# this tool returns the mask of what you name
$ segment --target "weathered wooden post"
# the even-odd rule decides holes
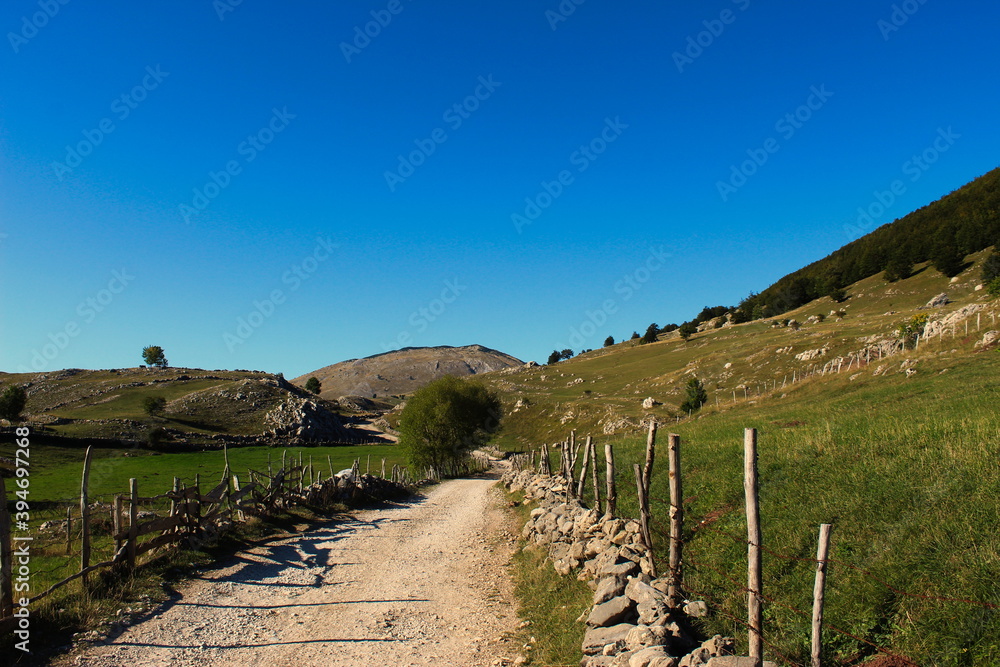
[[[756,667],[761,667],[763,655],[762,624],[763,608],[761,594],[762,583],[761,548],[761,530],[759,516],[759,499],[757,453],[757,430],[748,427],[745,431],[744,448],[744,483],[748,538],[748,589],[749,655],[755,662]]]
[[[381,478],[385,480],[386,470],[385,465],[386,461],[385,458],[382,458],[381,467]]]
[[[332,459],[330,455],[327,456],[328,460],[328,465],[330,472],[330,479],[332,479],[335,475],[335,474],[332,463]]]
[[[92,446],[88,446],[85,455],[81,484],[81,495],[80,499],[82,528],[81,570],[85,570],[89,567],[90,553],[90,513],[88,496],[89,476],[92,459]],[[85,590],[88,584],[88,575],[84,574],[81,579]]]
[[[588,448],[590,451],[590,458],[592,461],[591,474],[592,472],[592,482],[594,499],[593,507],[599,514],[601,506],[601,494],[599,480],[598,461],[596,451],[596,446],[593,442],[591,437],[588,435]]]
[[[115,497],[113,511],[113,529],[115,544],[115,555],[119,552],[123,545],[123,541],[121,538],[121,534],[124,529],[123,522],[123,499],[121,494],[116,494]],[[173,500],[171,503],[171,516],[173,516]]]
[[[645,493],[647,497],[649,496],[652,470],[654,461],[656,436],[658,425],[656,421],[651,420],[649,426],[647,438],[645,464],[643,470],[643,475],[642,479]]]
[[[237,503],[236,516],[238,521],[242,522],[246,521],[244,512],[239,507],[238,501]],[[241,490],[240,482],[237,475],[233,474],[233,481],[234,489],[238,494]]]
[[[128,552],[128,568],[130,573],[134,572],[136,561],[136,554],[138,534],[138,501],[137,478],[130,478],[129,483],[130,500],[129,517],[129,528],[127,548]]]
[[[201,502],[200,479],[200,474],[196,474],[194,490],[194,511],[192,524],[192,535],[196,536],[200,536],[201,531],[202,509]]]
[[[583,453],[582,466],[577,484],[576,493],[577,497],[583,498],[584,485],[586,481],[590,456],[591,438],[589,435],[585,444],[583,447]]]
[[[170,516],[175,518],[178,524],[174,529],[174,532],[183,532],[183,526],[184,518],[181,514],[180,509],[182,506],[181,499],[181,480],[177,477],[173,477],[173,492],[174,496],[171,500],[170,511]]]
[[[0,618],[7,618],[13,616],[13,554],[11,528],[11,522],[9,513],[4,479],[0,476]]]
[[[72,551],[72,508],[67,506],[66,517],[66,555],[71,555]]]
[[[651,537],[649,529],[649,511],[648,494],[643,479],[643,474],[638,462],[634,466],[634,473],[636,478],[638,497],[638,501],[640,512],[640,532],[652,570],[651,577],[656,577],[654,560]]]
[[[613,517],[616,515],[617,507],[616,508],[617,498],[615,472],[615,466],[613,450],[613,445],[609,443],[605,445],[606,469],[606,486],[607,494],[606,515]]]
[[[668,586],[668,597],[671,607],[676,608],[682,604],[683,567],[682,560],[683,541],[682,537],[683,523],[683,502],[680,448],[681,440],[678,434],[668,434],[668,441],[670,504],[670,545],[669,560],[670,576]]]
[[[831,524],[821,524],[820,528],[817,553],[817,564],[814,591],[812,622],[812,644],[811,667],[821,667],[823,611],[825,584]]]

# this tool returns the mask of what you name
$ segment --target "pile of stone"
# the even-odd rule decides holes
[[[750,659],[733,656],[735,640],[718,636],[699,644],[690,628],[690,616],[705,616],[707,609],[703,602],[687,602],[683,608],[671,608],[668,603],[668,581],[662,578],[652,579],[653,567],[643,543],[638,522],[600,514],[567,495],[567,482],[563,477],[542,475],[526,470],[505,473],[501,481],[512,491],[523,491],[526,501],[537,501],[521,534],[529,543],[547,548],[556,573],[567,576],[579,567],[578,577],[594,590],[593,606],[586,620],[587,627],[582,646],[582,667],[740,667]]]
[[[377,500],[382,500],[400,497],[408,494],[406,487],[401,484],[372,475],[367,474],[356,477],[352,474],[343,474],[349,471],[342,471],[336,475],[311,485],[303,489],[303,500],[308,504],[316,506],[327,506],[334,503],[342,503],[346,504],[356,499]]]

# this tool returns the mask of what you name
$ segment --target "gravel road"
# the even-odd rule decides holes
[[[184,585],[177,595],[148,619],[107,640],[69,658],[63,663],[95,667],[150,666],[284,666],[509,665],[518,652],[512,634],[518,622],[507,567],[515,545],[494,479],[452,479],[431,489],[423,498],[359,512],[294,537],[258,547]]]

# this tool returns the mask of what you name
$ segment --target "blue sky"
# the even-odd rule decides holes
[[[102,2],[9,0],[0,9],[0,314],[0,369],[10,371],[137,366],[143,345],[162,345],[172,366],[279,370],[291,377],[328,364],[408,345],[485,345],[542,362],[552,349],[598,347],[609,334],[620,340],[651,323],[684,322],[706,305],[730,304],[853,239],[859,208],[877,212],[863,231],[906,214],[998,166],[1000,97],[996,83],[1000,4],[966,1],[764,3],[754,0],[677,3],[546,2],[462,3],[419,0],[274,3],[257,1]],[[880,212],[876,195],[902,179],[906,190]]]

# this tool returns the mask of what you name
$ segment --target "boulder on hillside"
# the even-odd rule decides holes
[[[946,305],[950,303],[950,299],[946,293],[941,293],[930,300],[924,307],[927,308],[935,308],[940,307]]]

